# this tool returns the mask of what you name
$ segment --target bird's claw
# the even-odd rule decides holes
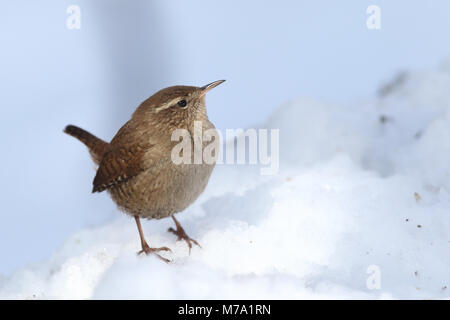
[[[154,248],[149,247],[147,243],[145,243],[142,245],[142,249],[136,254],[140,255],[140,254],[144,253],[147,255],[153,254],[157,257],[163,261],[167,263],[171,262],[171,260],[165,258],[158,254],[157,252],[162,251],[167,251],[172,252],[170,248],[166,247]]]
[[[189,254],[190,256],[192,245],[192,243],[196,244],[197,246],[201,248],[200,244],[195,240],[189,237],[186,233],[183,228],[179,227],[177,227],[177,230],[174,229],[170,227],[168,230],[168,232],[170,232],[176,235],[177,237],[177,241],[179,241],[184,240],[187,244],[189,248]]]

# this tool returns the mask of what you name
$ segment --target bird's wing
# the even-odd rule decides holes
[[[151,143],[143,144],[136,143],[125,147],[112,147],[104,156],[100,164],[93,182],[93,188],[92,192],[100,192],[125,182],[131,178],[139,174],[144,169],[142,166],[142,158],[146,151],[153,147]]]

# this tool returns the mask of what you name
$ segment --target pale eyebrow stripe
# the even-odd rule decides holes
[[[166,109],[172,106],[175,102],[176,101],[179,99],[180,99],[180,97],[176,97],[178,98],[175,98],[164,104],[160,106],[155,108],[155,111],[158,112],[162,110]]]

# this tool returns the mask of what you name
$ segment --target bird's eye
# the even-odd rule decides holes
[[[182,99],[184,100],[181,100],[177,103],[179,107],[183,108],[186,107],[187,103],[186,100]]]

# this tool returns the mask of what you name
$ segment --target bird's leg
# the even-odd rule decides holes
[[[167,263],[171,261],[170,260],[163,257],[156,253],[156,252],[161,251],[171,251],[169,248],[165,247],[155,248],[151,248],[147,243],[144,237],[140,221],[140,218],[137,216],[135,216],[135,219],[139,233],[141,242],[142,250],[139,251],[138,254],[145,253],[146,255],[153,254],[154,254],[160,259]]]
[[[173,228],[169,228],[168,231],[173,233],[178,236],[177,241],[181,240],[185,240],[189,248],[189,254],[190,254],[192,246],[191,242],[192,242],[201,248],[200,244],[195,240],[189,237],[184,230],[180,224],[175,218],[173,214],[171,217],[175,223],[177,229],[175,231]]]

